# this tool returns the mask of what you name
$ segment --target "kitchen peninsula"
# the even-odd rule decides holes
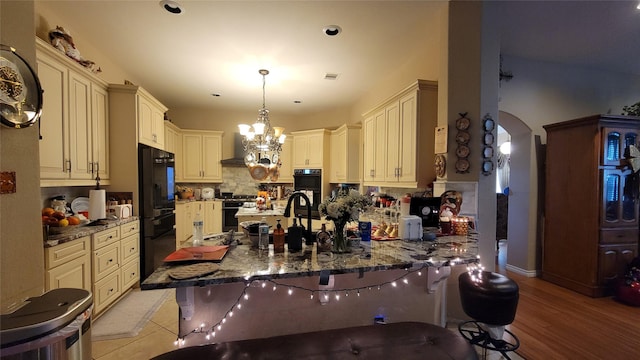
[[[441,237],[435,241],[409,242],[400,240],[363,243],[348,254],[334,254],[330,252],[318,252],[315,244],[303,247],[303,251],[274,253],[272,248],[262,251],[251,247],[249,239],[241,239],[242,245],[231,246],[214,274],[183,280],[173,280],[168,272],[177,265],[166,265],[159,268],[141,284],[142,290],[176,288],[176,300],[180,307],[180,338],[184,338],[187,346],[217,342],[246,339],[372,324],[377,316],[387,322],[420,321],[444,326],[446,322],[445,283],[453,265],[465,266],[477,262],[477,234]],[[218,241],[205,241],[205,245],[220,245]]]

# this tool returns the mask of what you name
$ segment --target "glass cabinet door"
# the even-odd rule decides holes
[[[603,152],[602,165],[609,166],[607,165],[616,166],[622,165],[620,159],[624,159],[628,154],[630,145],[637,145],[638,141],[638,129],[612,128],[605,128],[603,132]]]
[[[609,170],[603,170],[602,185],[602,225],[610,227],[625,226],[638,226],[639,205],[638,194],[638,175],[628,170],[607,169]]]

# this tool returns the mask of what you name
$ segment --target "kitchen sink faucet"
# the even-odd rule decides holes
[[[311,204],[309,198],[302,192],[293,192],[289,197],[284,213],[284,217],[289,217],[291,212],[291,204],[294,198],[298,197],[302,197],[306,202],[307,214],[307,229],[306,244],[309,245],[313,244],[314,240],[311,229],[312,225],[311,212]]]

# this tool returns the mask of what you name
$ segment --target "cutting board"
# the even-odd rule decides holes
[[[207,261],[220,262],[227,253],[229,246],[225,245],[219,246],[207,246],[191,247],[181,248],[172,253],[165,258],[164,262],[170,263],[175,262],[198,261]]]

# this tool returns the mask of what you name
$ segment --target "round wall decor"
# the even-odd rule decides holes
[[[33,125],[40,117],[42,109],[42,89],[38,78],[36,74],[25,60],[21,56],[16,53],[15,49],[5,45],[0,45],[0,120],[3,125],[10,127],[19,129]]]

